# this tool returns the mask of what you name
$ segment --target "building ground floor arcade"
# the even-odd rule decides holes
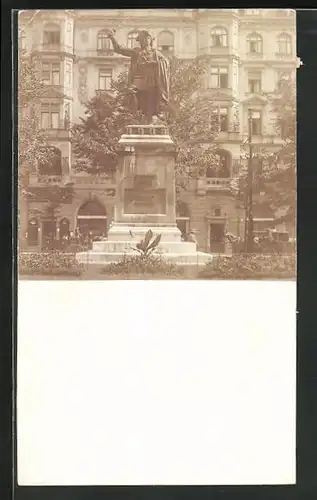
[[[20,251],[42,251],[50,247],[58,248],[66,235],[79,231],[81,235],[94,238],[107,237],[108,231],[114,216],[115,200],[115,190],[99,185],[98,188],[91,189],[75,187],[73,196],[70,202],[61,204],[54,213],[48,216],[45,212],[45,203],[23,201],[20,206],[19,227],[19,239]],[[177,203],[177,225],[183,236],[194,230],[199,249],[204,252],[219,253],[231,253],[230,243],[225,240],[224,235],[228,232],[243,239],[244,233],[244,208],[237,205],[236,200],[220,186],[220,188],[207,190],[202,194],[198,194],[196,190],[182,193]],[[271,225],[273,220],[272,214],[262,210],[262,213],[255,211],[255,230],[265,229]]]

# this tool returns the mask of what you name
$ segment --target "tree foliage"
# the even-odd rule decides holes
[[[18,80],[18,148],[19,170],[19,178],[24,188],[26,187],[28,174],[38,160],[44,163],[49,160],[49,151],[44,147],[48,144],[45,136],[41,130],[38,117],[36,110],[36,106],[40,99],[46,95],[47,90],[39,78],[34,64],[31,58],[25,54],[25,51],[20,50],[19,55]]]
[[[215,147],[212,143],[219,130],[218,124],[211,112],[212,101],[209,95],[202,96],[199,92],[202,88],[202,83],[206,70],[207,59],[197,58],[187,62],[171,58],[171,100],[166,111],[166,117],[171,135],[179,151],[176,167],[177,178],[187,178],[192,174],[205,169],[212,164],[217,165],[217,157],[215,153]],[[138,123],[139,117],[132,114],[129,104],[131,97],[130,91],[127,87],[127,74],[123,73],[112,82],[112,92],[100,92],[86,104],[85,115],[81,120],[79,124],[75,124],[72,129],[72,135],[73,151],[77,159],[74,166],[76,170],[83,170],[92,174],[112,172],[116,168],[119,138],[124,133],[126,125]]]
[[[270,106],[272,115],[276,117],[274,126],[277,137],[282,137],[282,147],[261,147],[253,148],[252,168],[253,172],[253,204],[264,205],[274,213],[276,222],[289,222],[294,224],[296,208],[296,89],[295,82],[290,78],[285,78],[280,81],[277,92],[268,96],[268,105]],[[249,158],[248,143],[242,153],[240,170],[232,180],[232,189],[235,195],[239,196],[241,200],[245,198],[247,183],[247,166]]]
[[[30,186],[30,174],[38,171],[39,164],[45,167],[46,174],[50,174],[50,168],[54,168],[54,161],[55,157],[54,150],[48,143],[45,133],[40,128],[37,106],[42,98],[47,96],[48,87],[44,85],[40,79],[33,61],[22,49],[19,53],[18,82],[18,178],[19,194],[24,197],[27,201],[35,201],[44,203],[40,214],[53,218],[61,203],[67,202],[72,195],[73,191],[72,185],[62,186],[50,186],[44,187]]]

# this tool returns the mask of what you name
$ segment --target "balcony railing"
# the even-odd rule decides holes
[[[35,174],[31,174],[29,177],[29,185],[34,187],[35,186],[39,187],[43,186],[47,186],[51,185],[51,186],[55,185],[60,185],[62,182],[62,175],[47,175]]]
[[[199,50],[200,55],[220,55],[227,56],[231,55],[235,51],[232,46],[208,46],[206,47],[201,47]]]
[[[106,175],[99,175],[81,174],[79,173],[72,176],[72,181],[77,188],[81,186],[86,188],[90,187],[91,188],[98,186],[105,188],[115,189],[116,183],[115,173]]]
[[[33,44],[32,47],[32,52],[55,52],[57,53],[62,52],[66,52],[70,54],[73,54],[73,47],[63,43],[50,43],[46,44],[40,43],[42,44]]]
[[[229,190],[230,188],[230,178],[206,178],[205,182],[206,188],[206,190]]]

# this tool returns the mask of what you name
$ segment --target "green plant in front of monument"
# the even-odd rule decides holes
[[[144,239],[137,243],[135,248],[132,249],[136,251],[137,251],[143,259],[148,258],[157,248],[161,240],[161,236],[159,233],[158,235],[154,237],[153,233],[150,228],[145,235]]]
[[[117,263],[113,263],[102,269],[101,273],[103,274],[127,276],[128,277],[145,277],[176,278],[181,278],[184,274],[184,269],[181,267],[165,261],[160,254],[155,255],[154,253],[158,248],[161,238],[160,234],[155,236],[151,230],[148,230],[143,239],[133,249],[139,254],[130,256],[125,255],[122,260]]]

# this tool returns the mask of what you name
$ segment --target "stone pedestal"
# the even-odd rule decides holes
[[[78,261],[100,264],[119,261],[126,254],[137,254],[133,248],[144,236],[150,228],[155,235],[160,233],[161,239],[157,252],[161,254],[164,259],[181,264],[202,264],[211,259],[210,255],[196,251],[196,243],[181,241],[181,233],[177,227],[176,220],[175,160],[177,154],[172,140],[169,135],[167,127],[163,125],[135,125],[127,127],[127,133],[122,136],[119,142],[121,148],[119,165],[117,169],[116,198],[114,220],[109,230],[107,240],[93,243],[92,251],[77,253]]]

